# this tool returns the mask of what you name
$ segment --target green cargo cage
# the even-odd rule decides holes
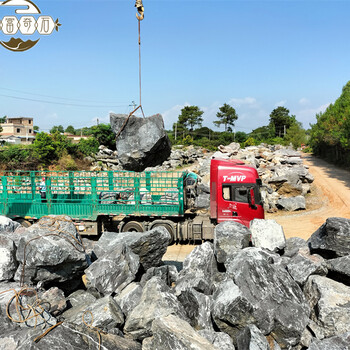
[[[184,215],[183,172],[152,171],[139,173],[126,171],[103,171],[99,172],[91,171],[7,171],[1,173],[0,194],[0,214],[13,218],[20,217],[30,219],[38,219],[43,216],[50,215],[67,215],[76,220],[90,220],[95,221],[99,215],[113,216],[118,215],[151,216],[180,216]],[[41,199],[40,184],[44,178],[46,189],[46,199]]]

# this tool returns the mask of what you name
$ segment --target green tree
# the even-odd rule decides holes
[[[222,107],[219,108],[219,112],[217,112],[216,116],[220,120],[212,122],[218,127],[219,127],[223,124],[225,127],[225,131],[232,131],[231,125],[233,127],[235,124],[235,122],[238,118],[238,116],[235,109],[231,106],[230,105],[225,103]]]
[[[64,133],[64,129],[62,125],[57,125],[59,126],[53,126],[50,131],[51,134],[56,133],[54,132]]]
[[[33,130],[37,132],[39,131],[39,126],[33,126]]]
[[[71,125],[69,125],[65,130],[66,133],[69,133],[74,135],[75,134],[75,130],[73,126]]]
[[[96,138],[99,143],[99,145],[104,145],[110,149],[115,150],[116,148],[115,135],[112,129],[110,124],[98,124],[100,125],[92,126],[91,129],[91,134]]]
[[[343,88],[340,97],[336,100],[334,104],[330,104],[324,112],[316,115],[317,123],[311,126],[310,138],[310,144],[314,152],[319,155],[330,159],[338,163],[343,163],[345,164],[350,162],[350,84],[350,80]]]
[[[246,132],[239,131],[235,133],[235,141],[239,143],[244,143],[248,138],[248,134],[244,133]]]
[[[285,136],[284,139],[285,144],[287,144],[291,143],[295,149],[296,149],[302,145],[300,144],[306,144],[307,140],[306,132],[305,131],[302,127],[301,123],[297,122],[295,122],[287,131]]]
[[[90,137],[86,139],[80,139],[79,143],[78,144],[78,150],[85,155],[88,156],[98,153],[99,143],[95,138]]]
[[[37,159],[45,164],[47,164],[51,162],[52,161],[57,159],[57,156],[55,147],[54,142],[51,136],[45,132],[41,132],[37,134],[35,139],[33,143],[33,151],[34,155]]]
[[[291,116],[289,115],[290,111],[286,108],[281,106],[279,106],[272,111],[270,115],[270,127],[274,127],[275,131],[275,136],[277,136],[282,137],[285,133],[285,132],[295,121],[295,116]]]
[[[201,109],[197,106],[185,106],[181,111],[181,113],[178,118],[178,123],[182,125],[183,127],[188,129],[191,131],[193,131],[194,126],[199,125],[200,127],[203,121],[202,115],[204,112],[200,110]]]

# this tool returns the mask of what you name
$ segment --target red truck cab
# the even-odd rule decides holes
[[[211,218],[216,220],[219,223],[225,221],[235,221],[243,224],[249,228],[250,221],[256,218],[264,219],[264,211],[260,193],[261,181],[255,168],[247,165],[239,160],[211,159],[210,182],[210,208]]]

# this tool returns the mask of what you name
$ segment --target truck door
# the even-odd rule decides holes
[[[251,184],[247,183],[241,184],[230,184],[222,184],[222,198],[218,207],[218,222],[226,221],[230,220],[239,222],[249,227],[249,222],[255,218],[264,218],[264,214],[262,206],[259,188],[256,184]]]

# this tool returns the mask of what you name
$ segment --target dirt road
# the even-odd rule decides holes
[[[315,179],[314,183],[317,189],[317,196],[312,199],[319,202],[316,210],[310,210],[287,214],[266,214],[266,219],[272,219],[278,222],[283,227],[286,238],[295,237],[299,237],[307,239],[325,222],[328,217],[339,217],[350,218],[350,172],[343,169],[338,168],[331,164],[310,155],[303,155],[304,164],[309,166],[309,172],[313,175]],[[174,245],[169,247],[163,260],[181,261],[196,247],[192,245]]]
[[[280,215],[276,216],[267,213],[266,218],[275,220],[283,227],[286,238],[295,237],[299,237],[307,239],[325,222],[328,217],[339,217],[350,218],[350,172],[346,170],[338,168],[331,164],[310,155],[303,155],[304,164],[309,166],[309,172],[313,175],[315,179],[314,183],[318,189],[318,200],[321,201],[319,210],[303,211],[287,215]]]

